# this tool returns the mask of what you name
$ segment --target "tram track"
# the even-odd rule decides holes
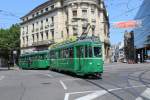
[[[145,72],[141,72],[137,77],[132,76],[132,74],[136,73],[134,72],[129,73],[127,77],[125,77],[125,78],[127,82],[127,87],[136,87],[130,83],[129,80],[137,81],[138,82],[142,84],[141,87],[143,84],[143,88],[145,85],[145,87],[150,88],[147,84],[150,84],[150,79],[146,79],[142,77],[145,73],[150,72],[146,70],[147,71],[143,70]],[[137,89],[133,88],[130,90],[127,89],[129,88],[125,88],[117,85],[111,82],[107,81],[105,81],[105,83],[116,87],[117,88],[123,88],[121,89],[135,97],[137,97],[141,94],[140,93]],[[86,81],[102,89],[106,91],[110,94],[114,96],[120,100],[124,100],[122,97],[113,92],[108,90],[108,89],[101,85],[96,83],[96,82],[91,81],[93,80],[83,79]],[[145,99],[147,98],[141,96],[141,97],[143,100],[147,100],[149,99]]]
[[[146,79],[142,77],[145,73],[149,72],[150,70],[146,71],[148,70],[144,70],[144,71],[140,73],[137,77],[130,75],[133,74],[133,73],[128,74],[128,78],[127,82],[128,86],[132,86],[129,81],[130,80],[136,81],[142,83],[140,84],[144,84],[142,85],[148,88],[150,88],[147,84],[150,84],[150,82],[146,82],[149,81],[150,81],[150,79]],[[134,88],[133,88],[132,92],[135,92],[140,95],[140,92],[138,91]],[[150,100],[142,96],[139,97],[143,100]],[[148,81],[143,81],[143,80],[147,80]]]
[[[110,94],[114,96],[120,100],[124,100],[124,99],[111,91],[110,91],[106,88],[101,85],[98,84],[94,82],[87,79],[84,79],[85,81],[91,83],[91,84],[96,86],[106,91]]]

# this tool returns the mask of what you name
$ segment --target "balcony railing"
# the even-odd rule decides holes
[[[49,28],[49,25],[47,25],[46,24],[45,29]]]
[[[45,45],[49,45],[54,43],[54,40],[45,40],[43,41],[33,42],[32,46],[36,46]]]
[[[53,27],[54,25],[54,23],[52,23],[51,22],[50,27]]]

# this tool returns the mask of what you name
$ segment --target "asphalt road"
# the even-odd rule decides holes
[[[16,69],[10,70],[0,69],[0,100],[150,100],[150,64],[136,64],[132,65],[126,64],[120,64],[114,63],[116,64],[109,64],[105,65],[105,71],[103,75],[103,79],[88,79],[80,78],[75,76],[71,76],[66,74],[59,73],[46,70],[20,70]]]

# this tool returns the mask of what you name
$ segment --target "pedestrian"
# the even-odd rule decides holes
[[[10,60],[8,60],[8,70],[10,70]]]

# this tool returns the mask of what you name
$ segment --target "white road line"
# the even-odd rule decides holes
[[[145,98],[150,99],[150,88],[148,88],[140,95]],[[143,98],[139,97],[134,100],[143,100]]]
[[[87,95],[76,99],[74,100],[92,100],[100,96],[102,96],[108,92],[104,90],[101,91],[98,91]]]
[[[120,88],[108,89],[108,91],[103,90],[97,91],[86,91],[78,92],[66,93],[65,96],[64,100],[69,100],[69,96],[71,95],[78,94],[88,93],[92,93],[93,94],[89,94],[83,97],[82,99],[82,97],[75,99],[78,100],[92,100],[94,98],[96,98],[100,96],[104,96],[103,95],[108,93],[109,90],[110,92],[113,91],[121,90],[125,89],[138,88],[142,87],[146,87],[146,85],[136,85],[138,86],[126,87]],[[145,94],[149,93],[150,95],[150,90],[148,90],[143,94]],[[138,100],[143,100],[140,98],[140,97],[136,99]],[[87,99],[87,97],[91,97],[92,99]],[[85,98],[86,99],[84,99],[84,98]]]
[[[66,91],[67,89],[67,88],[63,81],[61,79],[60,82],[62,86]]]
[[[147,88],[141,95],[146,98],[149,99],[150,99],[150,88]]]
[[[140,97],[139,97],[134,100],[144,100]]]
[[[83,79],[76,78],[74,79],[63,79],[63,81],[73,81],[77,80],[81,80]]]
[[[3,80],[5,77],[6,76],[0,76],[0,80]]]
[[[67,93],[66,92],[64,100],[69,100],[69,95],[71,94]]]
[[[49,77],[52,78],[54,77],[50,74],[44,74],[44,75]]]

